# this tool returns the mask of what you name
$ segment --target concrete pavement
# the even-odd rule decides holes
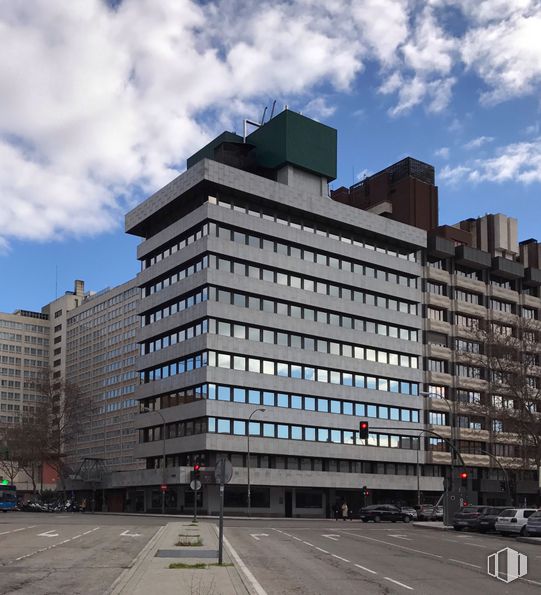
[[[226,534],[235,548],[265,592],[269,595],[288,593],[318,595],[337,593],[342,595],[416,592],[428,595],[478,595],[482,593],[507,594],[518,593],[527,595],[540,592],[541,584],[540,551],[533,545],[518,543],[514,538],[439,531],[420,531],[411,525],[386,523],[372,524],[330,522],[311,526],[293,521],[269,521],[265,523],[228,523]],[[529,556],[529,572],[527,576],[508,585],[487,575],[487,556],[507,546],[515,549]]]
[[[223,566],[218,566],[218,539],[214,522],[205,522],[191,523],[187,519],[182,522],[172,522],[161,528],[136,559],[132,567],[123,573],[108,592],[109,595],[148,595],[159,591],[160,595],[176,594],[243,595],[250,593],[243,581],[250,580],[240,575],[233,563],[229,548],[224,548]],[[171,569],[169,564],[184,563],[188,568]],[[197,564],[204,564],[207,568],[189,568]],[[201,544],[196,546],[187,545],[196,542]],[[186,544],[179,547],[178,543]]]

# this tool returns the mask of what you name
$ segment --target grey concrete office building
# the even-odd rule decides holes
[[[160,482],[168,483],[167,510],[191,510],[194,496],[188,486],[192,465],[198,460],[206,470],[214,467],[217,457],[228,456],[235,471],[224,497],[227,512],[246,512],[249,440],[253,511],[262,514],[324,516],[343,498],[354,508],[363,504],[362,486],[370,490],[367,500],[415,503],[417,491],[442,492],[442,469],[426,464],[418,433],[423,429],[422,364],[421,252],[426,245],[426,231],[330,200],[327,184],[336,177],[336,131],[287,109],[245,138],[226,132],[188,160],[188,170],[127,214],[125,231],[143,238],[137,253],[143,267],[136,281],[143,292],[138,304],[141,352],[136,364],[141,380],[134,396],[140,401],[139,442],[135,455],[145,459],[147,471],[140,474],[140,489],[130,488],[127,497],[133,508],[160,509]],[[218,509],[218,486],[204,484],[199,505],[210,514]],[[369,420],[369,440],[359,439],[359,420]],[[167,467],[161,469],[164,441]],[[418,479],[418,462],[424,471]]]

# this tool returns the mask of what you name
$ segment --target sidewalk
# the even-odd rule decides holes
[[[245,577],[241,575],[230,556],[230,552],[224,539],[223,566],[218,566],[218,541],[216,524],[212,522],[199,522],[195,524],[188,519],[181,522],[172,522],[160,528],[135,559],[129,568],[124,571],[109,590],[108,595],[147,595],[151,593],[183,595],[247,595],[250,591],[244,586]],[[169,569],[170,564],[184,564],[186,568]],[[205,568],[192,568],[194,564],[203,564]],[[201,542],[201,546],[187,545]]]
[[[454,528],[451,526],[445,526],[442,521],[415,521],[411,523],[414,526],[423,528],[439,530],[451,530]]]

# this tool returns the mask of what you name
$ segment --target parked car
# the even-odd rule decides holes
[[[537,536],[541,537],[541,508],[528,517],[526,527],[525,533],[529,536]]]
[[[444,515],[444,510],[443,506],[436,506],[433,511],[432,520],[439,521],[443,521]]]
[[[374,521],[374,522],[389,521],[393,522],[400,521],[407,523],[411,521],[411,516],[407,513],[402,512],[401,509],[393,505],[384,504],[382,505],[374,505],[363,507],[360,511],[359,517],[363,522]]]
[[[496,521],[495,526],[496,531],[503,535],[512,534],[517,534],[524,535],[526,532],[527,519],[537,511],[536,509],[514,508],[507,508],[501,512]]]
[[[418,520],[421,521],[442,520],[443,516],[443,510],[441,507],[436,507],[433,505],[427,504],[423,504],[425,505],[416,506]],[[436,518],[437,514],[437,508],[441,508],[441,518],[439,519]]]
[[[463,507],[453,516],[453,526],[456,531],[460,531],[464,529],[474,530],[478,530],[481,516],[485,514],[491,507],[485,506],[469,506],[467,507]]]
[[[411,518],[411,520],[417,520],[418,517],[417,512],[414,507],[401,507],[401,512],[408,514]]]
[[[495,531],[495,524],[499,515],[508,507],[501,506],[499,507],[489,507],[479,518],[478,528],[479,532],[484,533],[491,531]]]

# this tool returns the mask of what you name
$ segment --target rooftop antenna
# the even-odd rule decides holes
[[[273,118],[273,116],[276,104],[276,100],[273,101],[273,102],[271,111],[269,120]]]
[[[266,105],[263,111],[263,114],[261,118],[260,125],[261,127],[264,123],[265,117],[267,111],[267,107]]]

